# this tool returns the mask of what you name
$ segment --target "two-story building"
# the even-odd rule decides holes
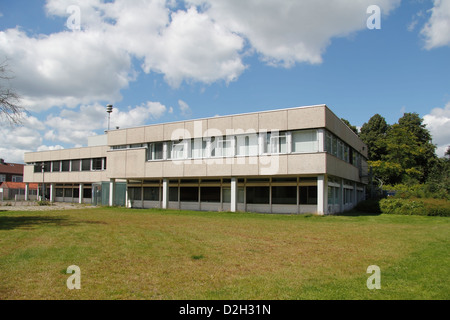
[[[298,214],[303,213],[331,214],[351,209],[365,197],[365,186],[367,182],[367,147],[352,130],[345,125],[326,105],[302,107],[151,125],[133,128],[107,131],[105,135],[90,138],[89,147],[82,148],[29,153],[25,154],[25,183],[47,183],[51,201],[77,202],[110,205],[122,205],[135,208],[168,208],[192,210],[237,211]]]

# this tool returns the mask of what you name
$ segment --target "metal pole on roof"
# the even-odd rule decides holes
[[[107,107],[108,119],[108,132],[110,129],[110,120],[111,114],[113,111],[113,105],[109,104],[111,105],[107,105],[106,109]]]

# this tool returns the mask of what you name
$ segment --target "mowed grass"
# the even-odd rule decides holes
[[[262,299],[450,299],[449,241],[450,227],[449,218],[433,217],[382,215],[376,216],[299,216],[240,213],[220,213],[150,210],[135,210],[116,208],[100,208],[84,210],[35,212],[0,212],[0,299],[195,299]],[[69,290],[65,284],[70,275],[66,271],[71,264],[81,268],[81,290]],[[381,272],[381,290],[368,290],[366,283],[371,274],[365,273],[370,265],[379,265]]]

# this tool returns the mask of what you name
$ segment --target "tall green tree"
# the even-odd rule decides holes
[[[418,149],[420,153],[414,157],[414,159],[416,166],[421,168],[422,174],[421,178],[419,180],[422,184],[426,180],[429,174],[431,169],[435,164],[437,160],[437,157],[435,153],[436,147],[432,142],[432,136],[424,123],[422,118],[416,113],[406,113],[398,120],[398,125],[406,130],[412,134],[416,139],[416,144]]]
[[[371,161],[377,161],[381,160],[386,153],[386,135],[389,129],[389,126],[386,121],[385,118],[378,114],[376,114],[370,118],[369,121],[362,126],[359,135],[363,142],[367,145],[368,149],[368,159]]]
[[[383,118],[378,115],[373,116],[361,129],[361,138],[369,146],[369,164],[372,168],[374,176],[385,183],[390,184],[416,182],[424,183],[428,177],[437,160],[435,153],[435,147],[432,143],[432,138],[430,133],[417,113],[405,113],[395,125],[388,126]]]

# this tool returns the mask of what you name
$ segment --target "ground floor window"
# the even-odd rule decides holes
[[[84,188],[83,191],[83,198],[90,199],[92,198],[92,189],[90,188]]]
[[[221,190],[223,190],[223,203],[231,203],[231,188],[229,187],[225,187]],[[244,203],[244,199],[245,199],[244,195],[245,193],[244,188],[238,188],[237,202],[240,203]]]
[[[276,186],[272,187],[272,204],[294,204],[294,206],[297,202],[297,187],[295,186]]]
[[[341,196],[339,187],[332,186],[328,186],[328,204],[331,205],[339,205],[340,203]]]
[[[209,202],[220,203],[220,198],[221,188],[219,187],[201,187],[200,190],[200,196],[201,202]]]
[[[353,189],[350,189],[344,188],[344,204],[349,204],[353,203]]]
[[[149,201],[159,201],[159,187],[144,187],[144,200]]]
[[[317,194],[318,194],[317,190],[317,186],[301,186],[299,189],[299,203],[305,205],[317,205]]]
[[[71,198],[72,196],[72,188],[67,188],[65,189],[64,190],[64,197],[66,197]]]
[[[128,196],[130,200],[134,201],[138,201],[142,200],[141,193],[141,188],[139,187],[129,187],[128,190]]]
[[[198,202],[198,187],[180,187],[180,201],[185,202]]]
[[[56,189],[55,193],[56,197],[63,197],[64,193],[64,189],[60,188],[56,188]]]
[[[169,187],[169,201],[179,202],[178,201],[178,187]]]
[[[266,187],[265,186],[261,187],[247,187],[246,202],[249,204],[269,204],[270,202],[270,187]]]

